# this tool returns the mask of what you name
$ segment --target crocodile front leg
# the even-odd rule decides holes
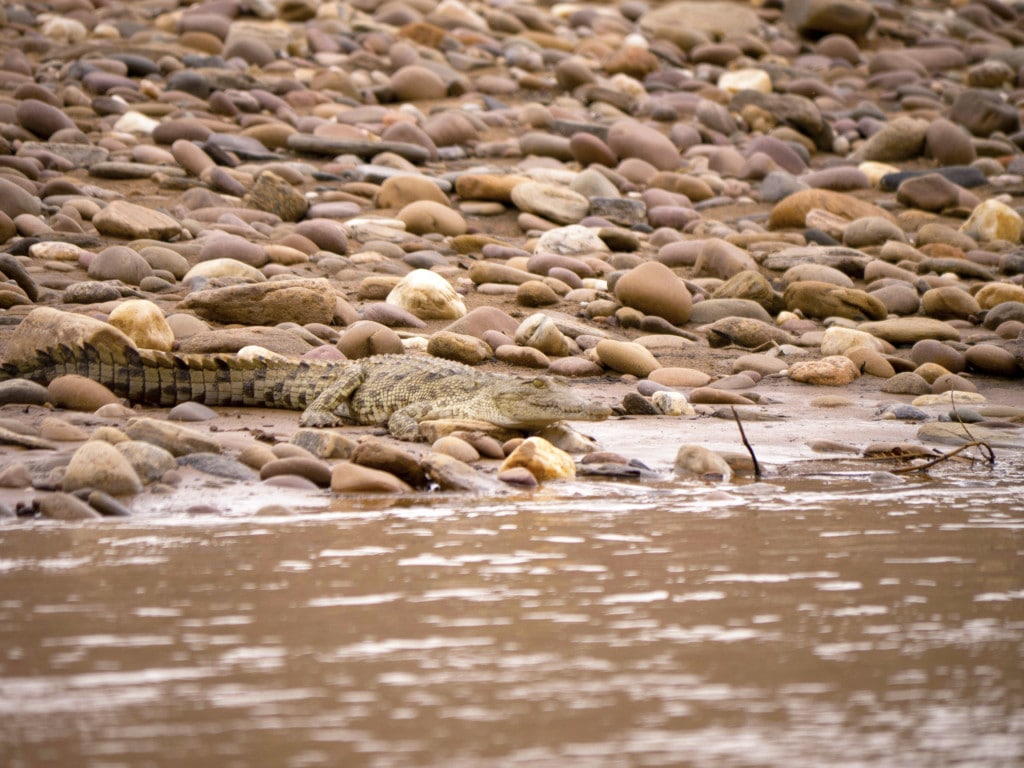
[[[350,414],[349,402],[352,395],[364,381],[364,375],[361,366],[354,366],[341,370],[336,379],[323,390],[303,412],[299,420],[300,427],[327,428],[341,425]]]
[[[435,407],[433,403],[427,401],[408,405],[394,412],[390,417],[387,424],[389,433],[397,439],[408,441],[415,441],[420,439],[419,422],[427,418]]]

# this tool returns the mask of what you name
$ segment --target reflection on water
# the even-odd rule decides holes
[[[825,477],[724,486],[599,482],[547,486],[533,494],[511,497],[422,496],[403,501],[334,499],[331,511],[285,518],[140,517],[79,526],[13,522],[0,526],[0,764],[16,768],[42,766],[506,766],[1021,765],[1024,755],[1024,469],[1018,461],[997,468],[937,471],[929,478]]]

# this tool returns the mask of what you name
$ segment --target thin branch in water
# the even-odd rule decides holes
[[[941,455],[926,463],[909,467],[895,469],[889,470],[894,474],[902,474],[926,470],[942,462],[947,461],[969,448],[976,447],[982,449],[983,453],[987,453],[987,460],[991,466],[995,460],[994,452],[990,445],[983,441],[973,441],[957,447],[951,451]]]
[[[759,463],[752,447],[748,440],[746,435],[738,413],[734,406],[730,406],[740,434],[743,444],[747,450],[751,458],[753,463],[755,479],[761,479],[761,472]]]

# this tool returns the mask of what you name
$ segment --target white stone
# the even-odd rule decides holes
[[[137,134],[142,135],[151,135],[156,128],[160,124],[159,121],[153,119],[139,112],[131,110],[125,113],[118,118],[113,127],[114,131],[121,133]]]
[[[960,231],[980,242],[989,242],[997,240],[1004,240],[1015,244],[1020,242],[1024,223],[1021,216],[1010,206],[996,199],[988,199],[976,206],[967,221],[961,226]]]
[[[880,340],[868,333],[857,330],[836,325],[830,327],[824,332],[821,344],[821,352],[823,356],[843,355],[850,350],[859,347],[863,347],[875,350],[879,352],[884,352],[884,345]]]
[[[132,299],[119,304],[108,316],[108,322],[123,332],[134,341],[137,347],[168,352],[172,350],[175,337],[160,308],[152,302],[144,299]]]
[[[750,90],[765,93],[771,93],[773,88],[770,75],[764,70],[753,68],[744,68],[725,72],[719,77],[717,85],[721,89],[730,93],[737,93],[743,90]]]
[[[448,281],[438,274],[424,269],[417,269],[407,275],[391,290],[386,299],[386,303],[401,307],[423,320],[436,319],[456,319],[463,316],[468,312],[462,299]]]
[[[268,278],[258,269],[235,259],[221,258],[198,263],[190,269],[182,279],[182,283],[196,277],[212,278],[227,277],[241,278],[257,282],[263,282]]]
[[[580,255],[611,252],[606,243],[590,228],[578,224],[574,224],[569,226],[553,229],[546,232],[538,239],[533,252],[537,254]]]

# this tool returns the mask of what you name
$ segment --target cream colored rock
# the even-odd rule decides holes
[[[81,314],[65,312],[47,307],[38,307],[30,312],[18,325],[12,334],[5,350],[4,363],[24,364],[34,360],[38,350],[50,349],[62,344],[72,347],[79,347],[87,343],[100,350],[109,349],[119,354],[124,348],[133,346],[132,340],[119,330],[109,324]]]
[[[556,447],[541,437],[530,437],[524,441],[504,460],[499,469],[499,474],[513,468],[522,467],[530,471],[539,482],[550,480],[575,478],[576,473],[574,461],[568,453]]]
[[[609,253],[610,249],[594,230],[578,224],[573,224],[569,226],[556,228],[544,233],[538,240],[534,249],[534,254],[580,255]]]
[[[867,176],[873,187],[878,188],[883,177],[889,174],[899,172],[900,169],[896,166],[891,164],[874,161],[865,161],[858,164],[857,168]]]
[[[877,338],[868,333],[836,325],[829,328],[824,332],[821,345],[821,352],[823,356],[843,355],[854,348],[863,347],[875,350],[880,352],[884,351],[884,344]]]
[[[209,279],[220,278],[237,278],[259,282],[267,280],[266,275],[254,267],[232,258],[219,258],[201,262],[190,268],[181,281],[185,282],[198,277]]]
[[[996,199],[988,199],[976,206],[965,223],[960,227],[960,231],[980,242],[987,242],[997,240],[1003,240],[1019,244],[1024,226],[1024,220],[1013,208]]]
[[[386,298],[386,302],[404,309],[422,320],[445,319],[457,319],[463,317],[468,311],[462,299],[451,285],[437,273],[422,269],[417,269],[405,276],[391,291]]]
[[[171,351],[175,337],[160,308],[151,301],[139,299],[124,302],[116,307],[109,315],[108,322],[131,338],[139,348],[163,351]]]
[[[719,88],[729,93],[737,93],[743,90],[751,90],[763,93],[771,93],[773,89],[771,77],[765,70],[753,68],[744,68],[725,72],[719,78],[717,84]]]
[[[732,468],[721,455],[703,446],[697,445],[685,445],[680,447],[675,460],[674,467],[675,473],[686,477],[693,477],[703,479],[715,479],[720,478],[726,481],[731,480],[733,473]]]
[[[696,415],[696,411],[683,393],[664,390],[653,393],[651,400],[655,408],[660,414],[668,416],[691,416]]]
[[[113,495],[121,495],[139,493],[142,489],[142,484],[130,462],[111,444],[101,441],[88,441],[74,453],[67,467],[63,481],[63,490],[69,492],[83,488],[94,488]]]
[[[642,379],[662,366],[650,351],[641,345],[631,342],[604,339],[596,345],[595,350],[598,357],[603,365],[621,373],[634,375]]]

